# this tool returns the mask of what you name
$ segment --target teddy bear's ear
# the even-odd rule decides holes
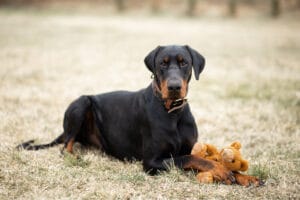
[[[195,143],[191,152],[191,155],[200,156],[200,157],[204,157],[207,150],[207,148],[205,144],[198,142],[196,143]]]
[[[206,152],[204,153],[206,154],[208,150],[208,148],[207,144],[202,144],[202,152]]]
[[[240,142],[234,142],[231,144],[231,148],[232,147],[238,150],[242,147],[241,146]]]
[[[218,150],[214,145],[209,144],[205,145],[207,146],[207,154],[206,159],[217,161],[217,162],[220,161],[220,154]]]
[[[214,145],[209,144],[205,145],[207,146],[207,151],[208,155],[211,155],[218,154],[218,150],[217,149]]]
[[[241,168],[238,170],[242,171],[246,171],[248,168],[248,161],[244,160],[241,160]]]

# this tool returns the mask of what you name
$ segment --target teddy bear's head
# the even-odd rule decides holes
[[[229,170],[234,171],[246,171],[248,168],[248,161],[244,160],[241,155],[240,151],[241,145],[239,142],[235,142],[231,144],[230,147],[225,148],[221,150],[220,154],[221,158],[221,162],[222,162],[224,166],[226,166]]]
[[[216,161],[220,161],[221,159],[220,154],[215,146],[214,146],[210,144],[205,144],[197,142],[194,146],[192,150],[191,155],[193,155],[197,157],[203,158]]]

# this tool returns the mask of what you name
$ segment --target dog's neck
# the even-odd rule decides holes
[[[170,99],[163,99],[162,96],[161,90],[158,85],[156,80],[153,80],[152,85],[153,94],[158,98],[163,101],[164,106],[168,113],[170,113],[176,110],[183,108],[187,103],[187,99],[185,98],[178,99],[174,100]]]

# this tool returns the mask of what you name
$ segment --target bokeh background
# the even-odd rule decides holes
[[[88,0],[84,1],[72,0],[0,0],[0,187],[0,199],[299,199],[300,136],[300,0],[164,0],[160,1],[156,0]],[[242,145],[242,154],[250,163],[250,168],[247,173],[258,176],[267,182],[264,187],[257,188],[253,187],[247,188],[217,184],[206,185],[197,183],[194,172],[182,172],[174,168],[171,172],[152,177],[143,172],[140,162],[124,163],[92,149],[86,150],[77,145],[75,149],[80,159],[60,154],[60,147],[35,152],[17,151],[13,148],[19,143],[34,138],[38,144],[50,141],[62,132],[62,123],[64,111],[71,101],[83,94],[96,94],[116,90],[138,90],[151,84],[151,74],[144,65],[143,58],[158,45],[187,44],[197,50],[206,58],[207,64],[198,81],[192,79],[189,90],[188,99],[197,123],[199,132],[199,141],[216,145],[220,149],[229,145],[234,141],[240,141]]]

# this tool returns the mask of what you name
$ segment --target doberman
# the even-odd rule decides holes
[[[19,149],[35,150],[47,148],[63,143],[65,151],[73,153],[73,143],[78,142],[83,145],[96,147],[108,154],[122,160],[142,160],[144,170],[149,174],[154,175],[159,171],[168,170],[172,164],[182,169],[192,169],[202,171],[210,171],[213,175],[214,179],[230,184],[235,182],[234,174],[218,163],[213,161],[194,157],[190,155],[192,147],[197,140],[198,134],[196,124],[186,99],[187,92],[193,69],[196,80],[199,80],[199,75],[203,70],[205,63],[205,58],[195,50],[188,46],[159,46],[147,55],[144,61],[146,66],[153,74],[153,82],[146,88],[136,92],[119,91],[97,95],[82,96],[71,103],[65,113],[63,124],[63,133],[51,143],[39,145],[33,145],[33,140],[17,145]]]

